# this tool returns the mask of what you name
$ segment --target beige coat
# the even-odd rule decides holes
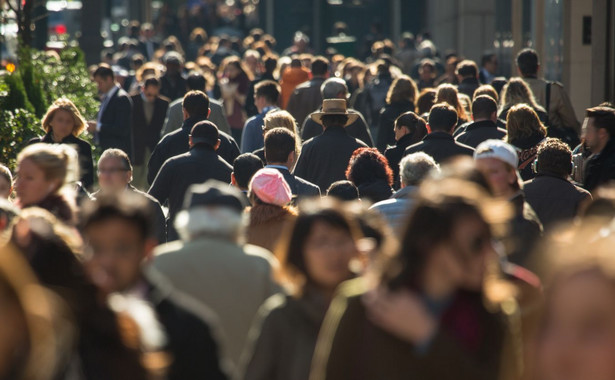
[[[550,101],[548,113],[549,121],[549,125],[556,127],[572,127],[580,134],[580,124],[576,117],[575,113],[570,100],[561,83],[557,82],[553,82],[551,89]],[[522,78],[530,87],[536,100],[541,106],[546,108],[546,81],[542,79],[532,78]]]
[[[152,265],[147,269],[153,277],[160,276],[174,287],[201,302],[215,312],[219,318],[221,331],[222,346],[225,355],[233,365],[237,365],[253,320],[260,307],[266,299],[280,290],[272,280],[272,267],[275,263],[271,253],[259,247],[249,245],[241,246],[225,240],[201,237],[187,242],[177,241],[157,247]]]

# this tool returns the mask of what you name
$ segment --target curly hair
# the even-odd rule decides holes
[[[42,119],[42,128],[46,131],[44,132],[49,132],[51,128],[51,123],[55,115],[58,110],[62,110],[70,113],[74,121],[72,133],[75,136],[79,136],[83,132],[85,128],[86,122],[78,109],[73,102],[66,98],[59,98],[50,106],[45,115]]]
[[[517,104],[510,109],[507,116],[506,128],[508,132],[507,134],[506,141],[510,143],[520,138],[532,136],[536,133],[539,133],[546,137],[547,132],[545,127],[541,122],[536,112],[529,106],[525,104]]]
[[[354,151],[350,159],[346,172],[346,178],[356,186],[369,182],[374,179],[385,179],[390,186],[393,184],[393,173],[386,158],[375,148],[359,148]]]

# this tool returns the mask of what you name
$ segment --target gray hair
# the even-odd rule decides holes
[[[341,92],[348,95],[348,88],[345,81],[343,79],[335,77],[331,77],[333,78],[329,78],[323,82],[320,88],[321,94],[323,99],[330,99],[337,98],[337,95]]]
[[[401,160],[399,165],[400,171],[400,179],[402,184],[406,186],[414,186],[419,185],[424,178],[433,170],[439,172],[440,168],[439,166],[432,157],[423,152],[417,152],[406,156]]]
[[[246,213],[240,212],[230,207],[220,206],[197,206],[189,209],[180,211],[174,221],[174,225],[181,239],[185,241],[193,240],[200,237],[206,237],[217,238],[230,241],[239,244],[243,244],[245,239],[245,230],[248,224],[248,218]]]

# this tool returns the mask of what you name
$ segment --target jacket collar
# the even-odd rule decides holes
[[[190,117],[185,120],[184,121],[182,125],[182,131],[183,131],[189,134],[193,126],[197,123],[204,120],[208,120],[205,118],[194,117]]]
[[[408,133],[400,138],[397,142],[396,145],[398,147],[405,148],[411,145],[412,145],[412,139],[413,137],[411,133]]]
[[[497,128],[497,124],[490,120],[483,120],[481,121],[473,122],[466,127],[466,131],[477,130],[475,129],[484,128]]]
[[[425,136],[423,140],[425,141],[430,140],[446,140],[453,141],[454,139],[452,135],[448,133],[440,131],[434,131]]]
[[[51,130],[50,131],[46,133],[44,137],[40,140],[43,142],[48,143],[55,143],[54,139],[53,138],[53,134]],[[72,134],[70,134],[61,141],[61,143],[67,143],[74,142],[79,139]]]

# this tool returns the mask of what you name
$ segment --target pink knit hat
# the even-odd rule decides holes
[[[252,178],[249,186],[251,191],[262,201],[265,203],[281,206],[288,204],[292,198],[292,193],[290,188],[283,176],[278,170],[271,168],[263,168],[256,172]]]

